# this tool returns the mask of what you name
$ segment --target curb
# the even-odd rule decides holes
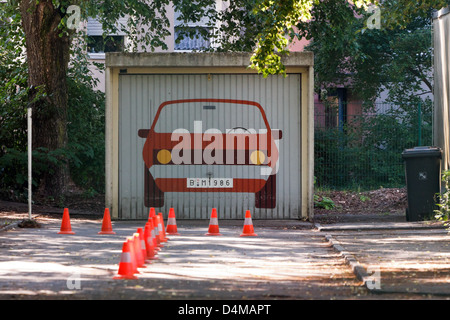
[[[389,225],[385,225],[383,224],[379,225],[357,224],[346,225],[336,226],[323,226],[318,223],[314,223],[314,227],[320,232],[333,231],[360,231],[364,230],[368,231],[391,230],[412,230],[435,229],[445,229],[444,225],[440,223],[429,224],[425,224],[420,222],[408,222],[406,223],[401,223]]]
[[[365,288],[370,292],[376,294],[402,294],[427,295],[449,297],[448,293],[433,292],[423,291],[418,291],[410,292],[402,290],[386,290],[379,287],[378,288],[374,286],[374,276],[370,275],[362,265],[357,261],[353,255],[346,251],[344,247],[335,239],[331,235],[327,234],[323,237],[328,241],[335,251],[339,252],[344,259],[346,263],[351,267],[353,272],[358,280],[362,281]]]
[[[21,221],[16,221],[18,222],[14,222],[1,227],[0,228],[0,232],[6,231],[17,228],[20,222]]]
[[[374,288],[373,283],[373,277],[367,271],[356,259],[352,254],[345,250],[345,249],[340,242],[333,238],[333,236],[329,234],[325,234],[324,238],[333,248],[336,251],[343,257],[346,264],[349,265],[357,279],[363,282],[364,287],[371,292],[375,293],[381,290]],[[319,224],[314,224],[314,227],[320,231],[324,231],[323,230]]]
[[[358,262],[354,256],[347,251],[345,249],[339,242],[330,235],[326,233],[325,238],[337,252],[339,252],[342,257],[343,257],[345,262],[351,267],[353,272],[357,278],[359,280],[364,282],[364,285],[366,285],[368,274],[363,266]]]
[[[448,293],[421,291],[422,290],[411,292],[400,290],[387,290],[376,285],[377,279],[376,274],[370,274],[362,264],[358,262],[354,255],[347,251],[338,240],[335,239],[331,234],[325,233],[324,238],[332,247],[336,251],[343,257],[346,264],[350,266],[357,279],[363,282],[363,286],[370,292],[376,294],[403,294],[426,295],[449,297]],[[324,228],[319,224],[315,222],[314,227],[319,231],[332,231],[365,230],[371,230],[358,228],[352,229]],[[442,226],[438,227],[434,226],[426,226],[416,228],[414,226],[406,229],[430,229],[443,228]],[[383,230],[390,229],[402,230],[406,228],[386,228]],[[383,229],[380,227],[372,230],[379,230]]]

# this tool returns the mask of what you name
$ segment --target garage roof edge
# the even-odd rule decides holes
[[[439,10],[435,10],[432,14],[432,16],[433,20],[438,19],[450,13],[450,6],[446,7],[445,7]]]
[[[171,53],[107,53],[105,62],[107,67],[118,67],[123,68],[130,67],[197,67],[245,67],[249,66],[250,62],[251,53],[185,53],[173,52]],[[290,55],[282,58],[283,63],[286,67],[293,66],[312,66],[314,61],[313,52],[291,52]]]

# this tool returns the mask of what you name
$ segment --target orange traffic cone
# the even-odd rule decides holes
[[[144,235],[144,231],[142,228],[138,228],[137,230],[138,236],[139,234],[139,239],[140,243],[141,251],[144,262],[145,263],[151,263],[147,258],[147,252],[145,240]]]
[[[158,235],[160,243],[167,241],[164,238],[162,231],[161,218],[159,214],[155,217],[157,222],[156,224],[158,232]]]
[[[158,222],[159,218],[156,214],[152,219],[153,221],[155,236],[157,243],[157,247],[159,247],[161,248],[165,246],[161,243],[161,236],[159,230],[159,224]]]
[[[132,237],[128,237],[127,240],[130,249],[132,268],[133,266],[133,272],[139,274],[140,272],[138,269],[136,255],[134,247],[134,238]]]
[[[133,239],[134,251],[138,268],[146,268],[145,263],[144,256],[143,258],[142,251],[139,236],[138,232],[133,234]]]
[[[149,219],[147,223],[149,224],[150,235],[153,246],[155,251],[159,251],[161,250],[159,246],[158,248],[158,243],[156,237],[155,230],[153,222],[153,219]]]
[[[167,228],[166,230],[167,234],[172,235],[180,235],[177,230],[176,220],[175,213],[173,208],[170,208],[167,223]]]
[[[150,221],[151,219],[152,221],[155,216],[156,215],[155,210],[152,206],[149,211],[149,215],[148,220]]]
[[[216,208],[213,208],[212,211],[210,219],[210,222],[208,231],[209,232],[204,235],[211,236],[219,236],[221,235],[219,232],[218,220]]]
[[[97,233],[99,234],[115,234],[115,233],[112,229],[111,220],[110,215],[109,208],[105,208],[104,216],[103,217],[102,228],[100,232]]]
[[[163,244],[161,244],[161,240],[160,240],[158,224],[157,217],[156,213],[154,207],[150,208],[149,217],[148,221],[150,222],[151,221],[153,225],[153,228],[156,241],[156,247],[159,248],[163,247]]]
[[[60,230],[61,231],[57,233],[60,234],[74,234],[76,233],[72,231],[71,226],[70,220],[69,209],[67,208],[65,208],[63,212],[62,222]]]
[[[247,210],[246,212],[243,230],[242,234],[239,236],[258,236],[256,235],[258,234],[254,233],[254,230],[252,222],[250,210]]]
[[[112,278],[115,279],[139,279],[134,274],[134,267],[132,261],[132,257],[131,253],[130,244],[127,240],[123,244],[122,252],[121,254],[121,258],[117,275]]]
[[[147,222],[144,229],[144,236],[146,247],[147,259],[152,260],[157,260],[160,258],[156,257],[156,252],[151,235],[151,227],[149,222]]]
[[[159,218],[159,223],[160,221],[159,227],[162,229],[158,230],[161,232],[162,236],[162,242],[166,242],[171,239],[166,237],[164,221],[162,213],[160,213],[158,214]]]

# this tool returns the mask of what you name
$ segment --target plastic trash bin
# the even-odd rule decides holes
[[[421,221],[430,219],[434,216],[434,212],[437,208],[436,203],[437,199],[436,194],[440,193],[441,179],[441,164],[442,150],[437,147],[425,146],[427,147],[416,147],[411,149],[407,149],[402,153],[402,157],[405,163],[405,172],[407,192],[407,198],[406,221]]]

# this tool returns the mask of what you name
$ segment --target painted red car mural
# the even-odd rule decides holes
[[[226,192],[255,193],[255,208],[276,208],[276,174],[278,169],[279,151],[277,144],[281,136],[281,130],[271,130],[262,106],[256,102],[243,100],[221,99],[183,99],[163,102],[159,107],[150,129],[139,129],[138,136],[146,139],[142,153],[145,164],[144,179],[145,206],[150,207],[162,207],[164,203],[164,192]],[[244,127],[253,121],[261,128]],[[230,128],[217,129],[219,123]],[[210,128],[203,132],[204,121]],[[192,122],[191,130],[184,128]],[[236,177],[237,171],[241,172],[241,176]]]

